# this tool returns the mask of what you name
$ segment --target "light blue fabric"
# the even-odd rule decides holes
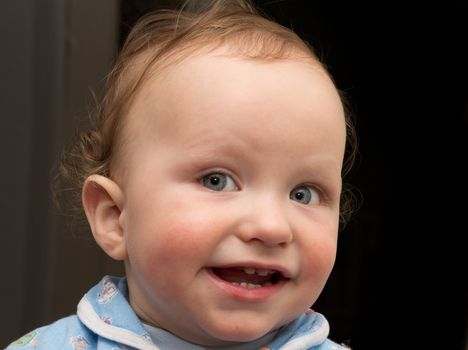
[[[153,342],[140,321],[129,305],[126,279],[115,277],[106,276],[83,297],[78,306],[77,315],[70,316],[59,320],[47,326],[34,330],[8,346],[7,350],[22,349],[51,350],[128,350],[132,349],[151,350],[168,350],[158,348]],[[271,350],[337,350],[345,348],[327,339],[328,333],[328,324],[325,318],[319,313],[308,311],[289,324],[279,329],[277,334],[267,347]]]

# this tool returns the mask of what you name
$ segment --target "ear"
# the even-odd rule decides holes
[[[86,180],[83,187],[82,196],[83,206],[94,237],[99,246],[112,258],[116,260],[123,260],[127,257],[127,253],[122,220],[123,193],[118,185],[113,181],[106,177],[98,175],[91,175]]]

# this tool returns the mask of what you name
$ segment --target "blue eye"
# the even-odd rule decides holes
[[[230,176],[220,173],[212,173],[203,177],[201,183],[207,188],[214,191],[233,191],[237,189],[237,187],[234,181]]]
[[[320,203],[320,199],[319,195],[317,191],[308,186],[299,186],[293,189],[290,193],[290,199],[306,205],[311,204],[318,204]]]

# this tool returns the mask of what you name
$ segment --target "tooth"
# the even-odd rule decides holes
[[[270,274],[274,272],[272,270],[264,269],[258,269],[257,271],[256,269],[256,274],[260,275],[261,276],[268,276],[266,275]]]
[[[237,286],[241,285],[237,282],[232,282],[230,283]]]
[[[251,275],[255,274],[255,270],[254,268],[250,268],[246,267],[245,269],[244,267],[244,272],[247,274]]]
[[[247,288],[248,283],[244,282],[241,282],[240,285],[241,287],[246,288]]]

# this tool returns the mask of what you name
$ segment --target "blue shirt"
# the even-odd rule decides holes
[[[52,350],[127,350],[131,349],[152,350],[186,350],[205,349],[204,347],[187,342],[164,331],[150,331],[151,335],[147,331],[148,327],[143,325],[129,304],[127,283],[125,278],[105,276],[102,280],[87,293],[78,304],[77,314],[59,320],[49,325],[36,329],[9,345],[6,350],[23,349]],[[273,337],[269,336],[264,337],[266,343],[261,350],[344,350],[345,348],[327,339],[329,331],[329,326],[324,316],[318,313],[309,310],[292,322],[278,329]],[[257,347],[259,343],[255,341],[251,345]],[[247,350],[249,342],[242,345]],[[169,344],[178,344],[176,349]]]

